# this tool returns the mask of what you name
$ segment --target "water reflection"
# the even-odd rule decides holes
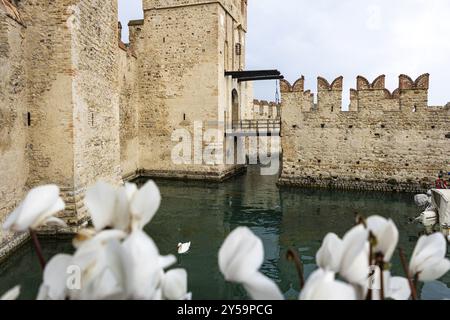
[[[296,299],[299,287],[295,267],[284,258],[289,248],[297,248],[305,264],[307,275],[315,270],[315,254],[319,247],[324,236],[331,231],[341,236],[353,225],[355,212],[367,215],[379,214],[393,219],[400,230],[400,244],[410,256],[419,234],[423,231],[420,226],[410,223],[410,219],[416,216],[417,212],[411,195],[378,193],[350,192],[280,188],[276,187],[276,177],[260,177],[258,168],[251,168],[247,175],[235,178],[223,184],[194,182],[157,181],[163,196],[162,208],[146,231],[155,239],[163,254],[176,254],[178,242],[192,242],[191,250],[188,255],[180,256],[178,266],[187,269],[189,276],[189,287],[194,294],[194,299],[247,299],[245,292],[240,286],[225,283],[217,265],[217,253],[225,237],[237,226],[248,226],[263,240],[265,248],[265,260],[262,271],[277,282],[287,298]],[[40,279],[39,268],[36,263],[32,248],[28,245],[11,258],[7,263],[0,268],[0,293],[19,283],[23,286],[24,298],[33,298],[36,294]],[[424,299],[450,298],[450,274],[440,281],[423,286],[422,295]],[[69,241],[47,241],[43,245],[47,257],[61,251],[68,252],[72,250]],[[393,274],[403,275],[398,256],[394,256]]]

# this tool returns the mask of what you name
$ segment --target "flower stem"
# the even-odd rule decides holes
[[[304,273],[304,269],[302,261],[296,250],[290,249],[289,249],[287,253],[287,259],[294,262],[296,266],[297,272],[299,277],[300,285],[300,290],[302,290],[304,288],[305,284]]]
[[[380,253],[379,252],[376,256],[376,263],[380,270],[380,300],[385,300],[385,296],[384,279],[384,266],[385,268],[384,259],[384,255]]]
[[[409,269],[407,264],[406,259],[404,252],[404,251],[401,247],[399,250],[399,253],[403,268],[411,290],[412,299],[414,300],[418,300],[417,295],[417,291],[415,286],[411,278],[409,273]]]
[[[369,266],[372,266],[373,264],[373,259],[374,253],[373,255],[374,247],[374,241],[376,241],[376,237],[374,236],[372,232],[370,232],[368,242],[369,240],[369,256],[368,258]],[[368,291],[367,295],[366,300],[373,300],[373,292],[371,288],[369,288]],[[370,277],[374,275],[372,274],[368,276]]]
[[[38,257],[40,265],[43,271],[45,269],[46,263],[43,254],[41,246],[39,240],[35,231],[31,229],[30,230],[30,235],[32,239],[36,253]]]

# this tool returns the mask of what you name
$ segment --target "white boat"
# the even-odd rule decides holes
[[[426,228],[433,227],[438,225],[445,236],[450,237],[450,190],[446,189],[433,189],[426,195],[418,195],[415,197],[415,201],[418,206],[425,209],[422,213],[416,220],[420,221]],[[425,197],[429,200],[427,202]]]
[[[432,205],[435,209],[438,215],[438,222],[442,230],[447,237],[450,233],[450,190],[446,189],[433,189],[432,192],[431,201]]]

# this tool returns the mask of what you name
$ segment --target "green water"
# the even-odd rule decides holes
[[[157,181],[163,196],[162,206],[154,220],[147,228],[148,233],[153,237],[163,254],[175,254],[178,242],[192,241],[191,251],[186,255],[179,257],[179,266],[187,269],[189,276],[189,288],[193,293],[194,299],[247,299],[245,292],[240,286],[226,283],[219,271],[217,263],[217,253],[225,237],[237,226],[248,226],[263,240],[265,248],[265,260],[262,271],[277,282],[288,299],[295,299],[298,295],[298,281],[294,266],[285,259],[286,251],[290,248],[297,248],[304,262],[307,275],[315,269],[315,254],[319,247],[324,236],[329,232],[334,232],[341,236],[353,225],[355,212],[367,215],[377,214],[392,218],[396,222],[401,234],[400,244],[410,256],[418,238],[423,231],[421,227],[409,222],[411,218],[417,215],[418,211],[410,194],[398,194],[351,192],[281,188],[276,187],[276,177],[260,177],[258,168],[250,168],[249,173],[221,184],[194,182]],[[31,245],[26,245],[0,267],[0,293],[18,284],[22,285],[22,298],[31,299],[35,297],[41,280],[40,270]],[[450,298],[450,273],[442,279],[419,288],[423,299],[437,299]],[[72,249],[69,241],[46,240],[42,243],[46,258],[63,251],[70,253]],[[403,275],[398,256],[393,259],[393,270],[395,275]]]

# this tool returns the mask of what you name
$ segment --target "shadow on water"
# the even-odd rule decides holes
[[[226,283],[219,271],[217,260],[217,253],[223,241],[230,232],[239,226],[248,226],[263,240],[265,249],[265,261],[261,271],[277,282],[287,298],[294,299],[298,297],[298,281],[295,269],[285,258],[288,248],[297,248],[304,262],[307,275],[315,270],[315,254],[319,247],[324,236],[329,232],[334,232],[341,236],[353,225],[355,212],[368,216],[377,214],[393,218],[400,231],[400,244],[410,256],[422,229],[418,226],[410,223],[410,219],[419,213],[410,194],[397,194],[280,188],[276,184],[277,178],[260,176],[259,167],[250,167],[247,175],[238,176],[222,184],[202,182],[157,180],[163,199],[161,207],[155,218],[146,230],[154,239],[163,254],[176,254],[178,242],[192,241],[191,251],[187,255],[179,256],[178,267],[186,268],[189,275],[189,289],[194,293],[194,299],[247,299],[245,291],[239,286]],[[0,293],[18,284],[23,285],[23,298],[34,298],[37,292],[41,276],[31,245],[27,245],[0,267]],[[435,299],[450,298],[450,275],[447,275],[443,280],[425,285],[422,292],[423,299]],[[71,253],[72,249],[69,241],[46,240],[43,245],[47,258],[59,252]],[[393,260],[393,275],[403,275],[399,260],[396,255]]]

